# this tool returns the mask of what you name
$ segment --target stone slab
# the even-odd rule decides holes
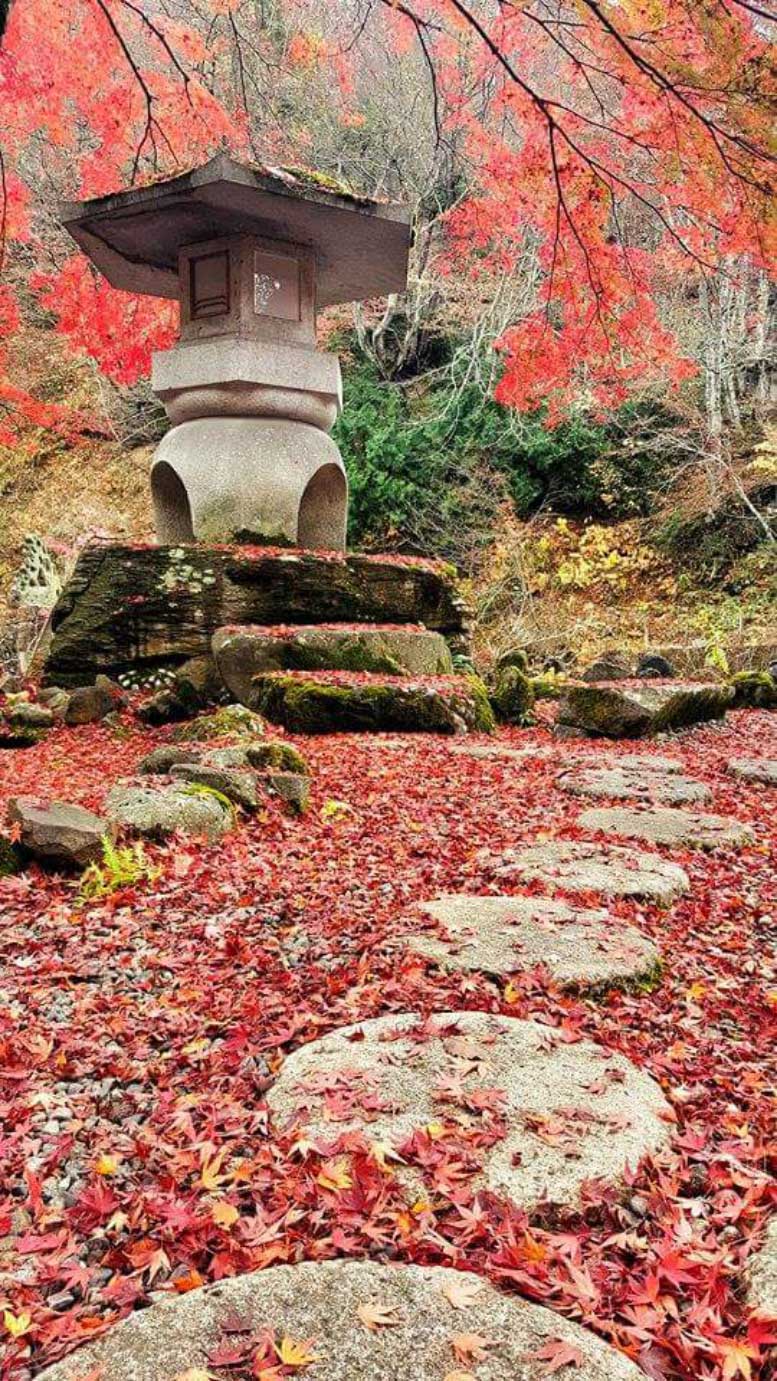
[[[633,927],[611,919],[606,911],[574,908],[561,901],[547,898],[447,895],[421,905],[419,911],[437,923],[435,931],[415,931],[408,940],[410,948],[449,969],[480,972],[499,976],[543,966],[560,986],[579,988],[621,986],[654,973],[660,961],[659,951]]]
[[[462,734],[469,732],[491,732],[495,725],[485,685],[475,676],[403,679],[379,674],[278,672],[255,677],[256,697],[254,703],[263,716],[293,733],[320,734],[343,732],[388,732]]]
[[[586,829],[657,844],[676,845],[680,847],[711,849],[722,847],[734,847],[754,843],[754,836],[749,827],[732,818],[661,807],[637,809],[615,807],[589,809],[580,815],[578,823]]]
[[[256,1354],[255,1338],[269,1333],[276,1347],[285,1339],[304,1345],[311,1360],[293,1372],[311,1381],[436,1381],[464,1375],[453,1349],[453,1339],[464,1333],[484,1340],[488,1359],[475,1368],[481,1381],[538,1381],[548,1374],[548,1361],[535,1355],[552,1343],[565,1342],[580,1358],[574,1363],[574,1381],[637,1381],[644,1375],[636,1365],[587,1330],[556,1313],[496,1288],[475,1274],[437,1267],[337,1260],[275,1267],[236,1277],[162,1301],[133,1315],[61,1362],[39,1373],[38,1381],[71,1381],[75,1376],[100,1375],[107,1381],[168,1381],[220,1372],[211,1360],[219,1343],[242,1347],[250,1357]],[[383,1311],[383,1322],[372,1322],[374,1309]],[[244,1327],[235,1332],[235,1319]]]
[[[769,1224],[763,1245],[750,1262],[748,1274],[747,1303],[751,1311],[770,1318],[777,1318],[777,1216]]]
[[[727,769],[730,774],[742,780],[752,783],[773,786],[777,786],[777,759],[753,759],[742,758],[732,760],[727,764]]]
[[[498,854],[485,849],[478,856],[478,861],[496,877],[524,882],[535,881],[570,892],[590,892],[610,896],[638,897],[667,905],[690,890],[689,878],[682,868],[655,855],[614,845],[597,845],[583,841],[558,840],[530,845],[522,849],[508,849]]]
[[[685,777],[678,772],[665,772],[625,764],[621,766],[578,766],[559,776],[557,782],[562,790],[578,796],[660,802],[673,805],[688,803],[701,803],[710,799],[710,790],[705,784]]]
[[[471,744],[463,742],[449,744],[449,751],[476,759],[492,759],[516,762],[524,762],[529,760],[545,758],[551,756],[551,749],[542,746],[522,748],[512,748],[501,743],[485,744]]]
[[[106,671],[115,675],[175,665],[195,656],[209,656],[212,634],[226,625],[318,624],[332,622],[422,624],[457,642],[456,650],[466,651],[467,608],[454,575],[440,564],[353,555],[347,557],[237,546],[145,546],[94,543],[84,550],[52,614],[52,636],[45,667],[46,682],[67,685],[82,685],[86,676]]]
[[[529,1210],[542,1204],[577,1205],[584,1181],[597,1177],[617,1185],[626,1170],[668,1140],[670,1111],[658,1084],[623,1058],[588,1041],[565,1043],[546,1025],[476,1012],[448,1012],[424,1019],[414,1014],[383,1017],[333,1032],[289,1054],[267,1098],[276,1130],[292,1127],[318,1144],[331,1143],[348,1131],[361,1131],[368,1142],[388,1143],[400,1154],[411,1154],[409,1140],[431,1125],[456,1125],[456,1137],[478,1136],[486,1109],[496,1113],[502,1133],[490,1144],[475,1146],[468,1188],[490,1190]],[[436,1184],[433,1169],[397,1164],[397,1177],[413,1193],[445,1190],[445,1172]],[[332,1109],[338,1098],[346,1102],[333,1121]]]

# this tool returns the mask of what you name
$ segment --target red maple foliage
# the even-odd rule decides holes
[[[743,0],[574,0],[569,8],[504,0],[492,7],[456,0],[355,0],[354,36],[364,19],[375,25],[375,43],[400,56],[418,44],[432,89],[437,136],[463,148],[471,171],[470,189],[447,215],[448,259],[476,277],[485,271],[516,272],[528,238],[539,247],[542,281],[537,309],[504,333],[500,401],[524,409],[548,403],[551,419],[581,395],[595,405],[617,404],[636,381],[680,382],[691,367],[656,312],[656,284],[665,273],[716,274],[744,255],[768,270],[775,261],[773,8]],[[168,342],[174,326],[170,309],[108,289],[79,256],[51,259],[52,197],[91,197],[202,161],[226,141],[237,156],[301,163],[314,140],[302,114],[281,132],[275,123],[257,136],[246,75],[248,52],[277,73],[326,71],[345,134],[366,120],[354,68],[356,44],[327,42],[317,32],[315,4],[282,0],[274,24],[251,28],[252,7],[225,0],[173,21],[165,4],[123,0],[24,0],[13,5],[0,58],[0,100],[3,112],[0,240],[20,246],[35,266],[31,283],[75,347],[88,350],[115,379],[128,384],[146,371],[151,348]],[[0,396],[10,417],[24,409],[37,424],[36,404],[4,381]],[[6,289],[0,308],[0,339],[14,328],[14,307]],[[237,74],[232,84],[213,78],[218,67]]]
[[[752,823],[755,844],[715,853],[671,851],[691,876],[692,891],[668,911],[630,900],[610,903],[611,922],[630,921],[658,944],[666,961],[662,981],[652,992],[610,992],[593,1000],[562,993],[539,968],[498,984],[481,975],[440,972],[396,943],[409,907],[442,892],[495,890],[477,857],[480,850],[548,837],[578,838],[579,803],[554,785],[572,750],[543,729],[504,731],[505,743],[542,750],[520,762],[469,757],[442,738],[336,736],[300,742],[313,767],[311,814],[295,820],[272,802],[214,848],[182,841],[147,849],[161,877],[82,905],[74,882],[30,870],[0,883],[0,1049],[0,1263],[6,1312],[3,1381],[21,1381],[156,1295],[278,1263],[346,1256],[464,1266],[584,1323],[636,1359],[649,1377],[691,1381],[757,1376],[775,1328],[746,1314],[741,1281],[775,1199],[773,1087],[777,997],[773,936],[777,911],[777,838],[762,788],[737,781],[724,771],[730,756],[777,754],[777,720],[763,711],[741,711],[679,737],[672,750],[714,793],[710,808]],[[408,1208],[387,1158],[352,1133],[319,1152],[272,1128],[263,1097],[286,1052],[338,1026],[390,1012],[475,1009],[537,1019],[571,1042],[587,1036],[629,1057],[659,1081],[677,1114],[670,1148],[629,1173],[626,1194],[591,1183],[577,1212],[531,1215],[467,1187],[469,1152],[452,1124],[402,1151],[435,1168],[435,1183],[455,1186]],[[55,729],[34,749],[0,754],[0,799],[29,790],[99,807],[108,786],[169,732],[146,730],[127,712],[119,728]],[[228,1359],[242,1341],[238,1335],[217,1349],[213,1374],[239,1375]],[[483,1134],[498,1134],[498,1107],[484,1109]],[[575,745],[574,756],[600,753],[596,745]]]

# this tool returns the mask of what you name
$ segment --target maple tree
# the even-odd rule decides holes
[[[225,141],[237,155],[274,161],[340,161],[336,147],[318,147],[321,108],[290,100],[287,121],[275,109],[287,83],[322,84],[343,143],[351,152],[368,117],[375,63],[420,71],[427,81],[436,147],[458,150],[457,189],[438,210],[442,238],[435,240],[434,271],[499,276],[521,267],[530,240],[541,270],[536,299],[497,341],[505,363],[496,396],[506,404],[529,409],[548,402],[552,416],[581,396],[600,406],[615,404],[638,382],[659,378],[678,384],[692,370],[657,310],[657,284],[670,271],[711,278],[729,272],[736,258],[767,269],[774,265],[775,68],[772,6],[743,0],[576,0],[565,6],[550,0],[342,0],[325,23],[314,0],[278,0],[258,15],[244,0],[216,0],[201,13],[194,5],[137,4],[130,0],[22,0],[12,7],[0,60],[0,95],[7,118],[2,147],[3,242],[31,263],[33,288],[75,346],[86,348],[114,378],[128,383],[147,370],[150,349],[172,339],[173,313],[151,300],[132,300],[100,283],[86,262],[52,238],[52,194],[87,197],[203,160]],[[1,397],[9,417],[22,408],[40,426],[58,422],[56,410],[28,399],[5,377]],[[7,337],[19,324],[15,276],[7,273],[0,300],[0,333]],[[365,138],[352,166],[372,192],[376,175]]]

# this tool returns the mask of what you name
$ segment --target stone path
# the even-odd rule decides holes
[[[609,766],[578,766],[560,775],[556,781],[562,789],[575,795],[644,801],[657,801],[672,805],[687,803],[701,803],[711,798],[709,788],[703,783],[692,780],[675,771],[669,772],[625,764]]]
[[[537,881],[573,892],[597,892],[605,896],[629,896],[652,900],[667,905],[690,890],[689,878],[682,868],[655,855],[619,846],[556,840],[501,852],[481,851],[476,860],[496,877],[525,882]]]
[[[307,1381],[439,1381],[476,1375],[484,1381],[541,1381],[563,1343],[573,1353],[569,1368],[576,1381],[638,1381],[644,1374],[632,1362],[583,1328],[546,1309],[499,1291],[476,1275],[443,1268],[340,1260],[276,1267],[233,1278],[158,1303],[134,1315],[79,1351],[76,1369],[73,1356],[39,1373],[38,1381],[71,1381],[74,1376],[101,1375],[108,1381],[171,1381],[209,1376],[220,1346],[244,1350],[248,1363],[269,1331],[268,1347],[297,1347],[295,1366]],[[269,1351],[266,1374],[278,1356]]]
[[[495,759],[511,760],[517,762],[546,758],[552,755],[549,748],[540,746],[533,748],[529,747],[516,749],[499,743],[487,744],[470,744],[465,742],[455,741],[447,745],[450,752],[484,760]]]
[[[584,1182],[594,1177],[618,1184],[627,1168],[668,1142],[668,1107],[658,1084],[622,1057],[585,1040],[566,1044],[550,1028],[531,1022],[467,1011],[437,1014],[425,1024],[415,1013],[379,1018],[336,1031],[290,1053],[267,1096],[275,1130],[294,1127],[305,1139],[330,1143],[348,1131],[361,1131],[368,1142],[387,1143],[401,1154],[406,1141],[433,1125],[455,1124],[460,1140],[476,1138],[486,1113],[504,1118],[504,1136],[490,1146],[473,1143],[471,1191],[486,1188],[530,1209],[542,1203],[575,1206]],[[444,1165],[438,1173],[397,1164],[397,1178],[414,1193],[446,1188]]]
[[[542,965],[560,985],[581,988],[624,985],[655,973],[660,960],[659,951],[633,927],[611,919],[606,911],[578,909],[556,899],[542,898],[445,895],[420,907],[420,912],[438,923],[435,931],[418,931],[409,938],[409,948],[450,969],[504,975]]]
[[[752,1260],[748,1275],[747,1303],[751,1310],[771,1318],[777,1318],[777,1216],[769,1224],[763,1247]]]
[[[730,761],[727,770],[734,776],[748,782],[773,786],[777,786],[777,759],[750,759],[743,758]]]
[[[710,849],[745,845],[754,842],[754,836],[749,827],[732,818],[688,812],[675,809],[658,807],[639,810],[622,807],[588,809],[580,815],[578,823],[586,829],[657,844],[670,844],[682,847]]]

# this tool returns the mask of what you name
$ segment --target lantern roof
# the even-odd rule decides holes
[[[402,291],[406,284],[410,229],[407,207],[359,196],[332,179],[299,169],[272,168],[238,161],[221,152],[203,165],[177,176],[91,200],[62,205],[61,218],[66,229],[113,286],[132,292],[175,299],[179,297],[178,253],[182,247],[229,236],[248,235],[297,244],[314,250],[316,261],[316,299],[319,307]]]

